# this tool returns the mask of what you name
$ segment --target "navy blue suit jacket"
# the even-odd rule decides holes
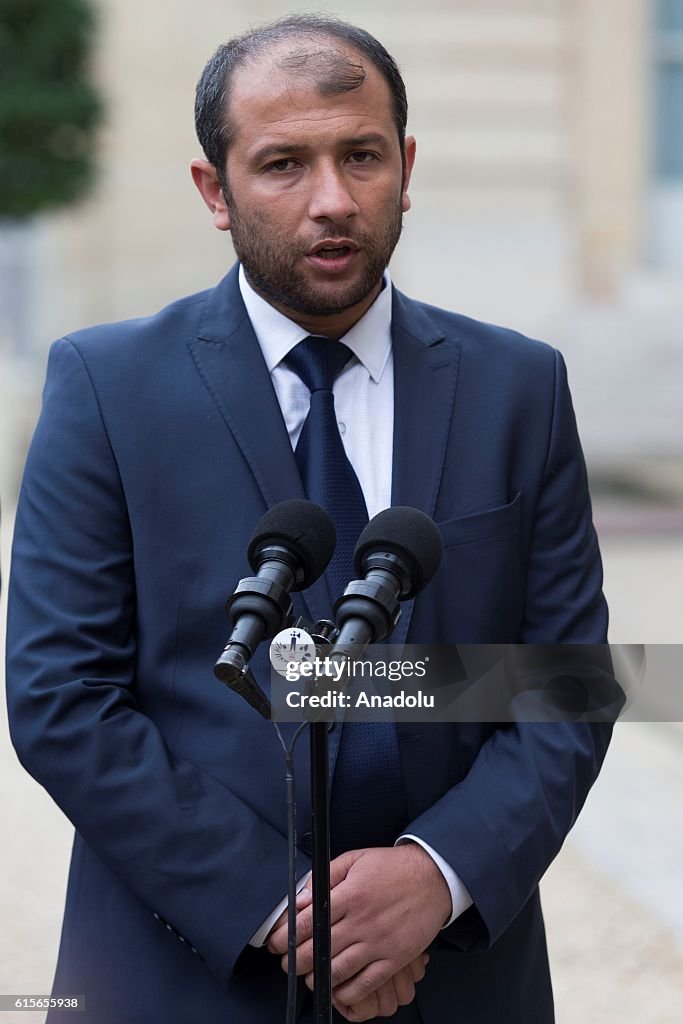
[[[225,598],[247,573],[247,539],[267,506],[304,493],[276,397],[239,293],[235,268],[216,288],[175,303],[154,317],[82,331],[56,343],[51,350],[43,408],[26,466],[16,525],[8,632],[8,693],[13,742],[25,767],[45,786],[76,827],[55,992],[87,994],[86,1022],[189,1024],[269,1024],[284,1017],[285,975],[267,951],[244,951],[249,938],[286,892],[286,828],[282,755],[271,726],[212,677],[212,665],[226,638]],[[606,638],[606,612],[584,468],[561,356],[542,343],[410,300],[394,292],[395,412],[392,502],[420,507],[440,525],[446,552],[435,581],[405,612],[394,641],[457,643],[602,643]],[[568,725],[400,724],[398,728],[409,816],[406,826],[445,856],[469,889],[475,905],[438,937],[416,1001],[424,1022],[551,1022],[552,1004],[537,883],[564,840],[598,771],[609,740],[608,726]],[[322,580],[308,590],[298,608],[315,619],[327,609]],[[305,831],[311,805],[301,785],[300,834]],[[300,780],[306,778],[306,745],[299,745]],[[339,729],[331,733],[331,762],[338,747]],[[261,651],[255,674],[268,679]]]

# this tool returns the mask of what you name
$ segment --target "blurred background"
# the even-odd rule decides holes
[[[612,618],[611,641],[679,644],[683,628],[683,0],[423,0],[419,17],[409,0],[316,3],[378,35],[399,62],[409,91],[409,128],[418,138],[418,157],[404,235],[391,267],[395,282],[410,295],[550,341],[565,354],[591,479]],[[205,62],[220,41],[291,9],[285,2],[193,0],[0,0],[0,481],[3,583],[8,578],[10,529],[25,452],[38,414],[48,346],[55,337],[89,324],[151,313],[169,301],[217,282],[233,260],[228,237],[214,230],[188,175],[189,160],[200,152],[193,130],[194,85]],[[590,1019],[592,1024],[678,1024],[683,1017],[683,725],[669,722],[618,725],[611,753],[582,817],[543,884],[559,1024]],[[71,836],[70,825],[17,763],[8,741],[4,705],[0,717],[0,796],[5,838],[0,859],[0,993],[48,993],[54,966]],[[42,1013],[3,1016],[29,1024]]]

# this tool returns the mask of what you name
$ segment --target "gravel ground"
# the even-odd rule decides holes
[[[557,1024],[679,1024],[683,1018],[683,948],[652,913],[630,897],[605,874],[597,871],[568,843],[541,883],[557,1011]]]

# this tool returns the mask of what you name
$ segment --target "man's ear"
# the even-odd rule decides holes
[[[416,139],[412,136],[406,136],[404,144],[404,177],[401,200],[402,204],[402,211],[407,212],[411,206],[411,201],[408,192],[408,188],[414,164],[416,152]]]
[[[191,161],[190,169],[193,180],[205,203],[211,212],[214,225],[219,230],[226,231],[230,229],[230,217],[229,212],[215,166],[206,160],[197,158]]]

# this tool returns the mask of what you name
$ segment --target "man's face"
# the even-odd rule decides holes
[[[294,320],[341,317],[349,326],[364,312],[378,293],[381,277],[401,233],[402,213],[410,207],[406,190],[414,154],[414,142],[407,139],[405,177],[388,85],[374,66],[365,61],[367,76],[360,88],[336,95],[320,96],[314,80],[285,76],[267,56],[260,63],[238,69],[231,84],[230,119],[235,133],[226,162],[228,190],[223,211],[214,209],[214,223],[232,232],[234,247],[253,288]]]

